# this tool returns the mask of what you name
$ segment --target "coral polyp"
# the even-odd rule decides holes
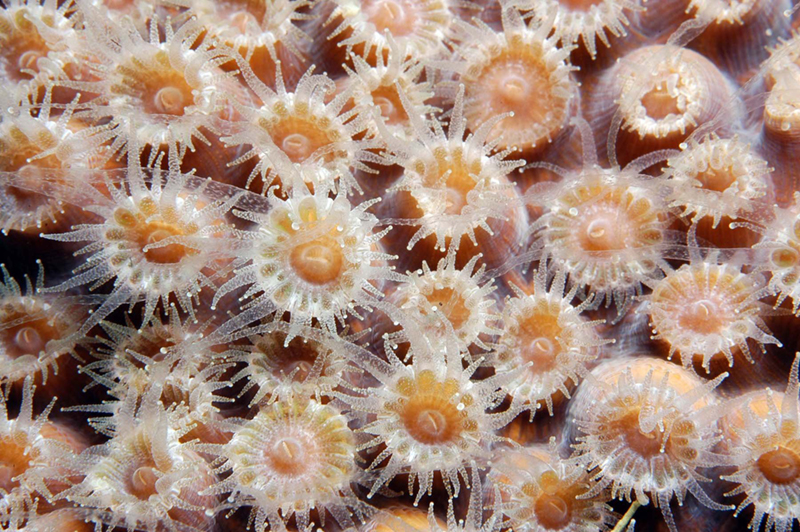
[[[378,124],[387,147],[387,162],[403,167],[405,173],[393,188],[398,194],[398,201],[393,202],[392,210],[401,217],[414,219],[419,227],[408,240],[407,249],[411,249],[425,239],[437,250],[457,252],[463,240],[468,239],[477,246],[479,241],[486,252],[484,259],[491,262],[515,246],[522,233],[527,214],[507,174],[522,165],[524,161],[505,159],[513,150],[495,151],[495,144],[487,140],[493,127],[502,120],[502,115],[496,117],[465,137],[467,121],[464,112],[464,90],[462,86],[456,96],[455,104],[446,135],[439,121],[427,122],[414,115],[414,110],[407,98],[401,94],[401,100],[412,125],[416,138],[410,140],[395,135],[382,125]],[[430,260],[437,256],[429,249],[421,252],[423,258]]]
[[[234,123],[233,134],[221,139],[229,146],[253,146],[230,164],[242,164],[252,159],[257,163],[247,179],[246,188],[250,187],[259,176],[263,193],[276,181],[284,190],[293,187],[298,176],[316,186],[330,187],[335,180],[344,192],[356,191],[359,187],[354,178],[352,168],[371,171],[364,162],[375,158],[366,148],[376,147],[359,135],[367,128],[366,115],[360,101],[348,111],[344,107],[351,99],[353,87],[331,98],[336,85],[325,75],[313,75],[310,68],[298,82],[294,92],[287,92],[279,70],[276,91],[269,87],[256,78],[243,66],[250,87],[261,101],[260,106],[238,104],[243,120]]]
[[[656,338],[666,341],[669,346],[669,357],[678,352],[684,366],[691,366],[694,358],[699,357],[703,366],[707,371],[712,358],[723,354],[731,366],[734,362],[734,353],[739,353],[752,362],[748,341],[761,346],[778,341],[768,332],[764,319],[769,308],[758,301],[767,295],[766,283],[762,276],[755,274],[748,275],[732,264],[718,264],[711,260],[697,260],[668,273],[664,278],[653,285],[653,291],[648,300],[647,310],[650,316],[650,323]]]
[[[495,288],[490,284],[479,285],[477,281],[481,276],[486,268],[474,269],[479,257],[475,257],[462,269],[456,269],[455,259],[452,255],[439,262],[436,270],[431,270],[425,262],[421,271],[410,273],[407,283],[402,284],[391,296],[390,300],[420,323],[427,338],[438,348],[445,348],[448,342],[454,340],[459,350],[466,353],[471,346],[488,350],[485,341],[489,336],[501,332],[496,326],[499,316],[495,311],[495,303],[491,295]],[[397,336],[396,340],[402,338],[402,333]]]
[[[24,97],[28,92],[37,92],[37,85],[69,72],[78,70],[77,54],[71,47],[78,34],[75,28],[75,18],[70,16],[76,7],[73,1],[61,2],[54,0],[10,0],[2,3],[0,12],[0,77],[17,97]]]
[[[521,2],[520,8],[531,9],[536,17],[542,20],[553,20],[552,24],[555,28],[555,33],[565,46],[579,43],[594,59],[598,52],[597,40],[607,47],[611,47],[611,37],[617,38],[626,36],[631,17],[644,9],[643,3],[636,0],[546,0]]]
[[[517,147],[524,152],[539,148],[556,139],[567,126],[578,95],[576,83],[570,76],[572,68],[567,61],[570,49],[556,46],[557,37],[548,37],[551,31],[548,21],[527,25],[516,10],[509,8],[502,11],[502,31],[497,33],[486,25],[474,26],[462,24],[457,28],[464,35],[457,53],[464,58],[452,67],[459,73],[458,81],[465,86],[464,115],[470,129],[474,131],[500,115],[511,113],[500,125],[495,125],[489,135],[489,140],[495,140],[503,147]]]
[[[244,362],[246,367],[231,377],[231,381],[248,380],[241,393],[246,393],[252,388],[257,389],[250,404],[271,403],[289,397],[313,397],[319,400],[321,395],[330,393],[338,385],[347,366],[347,361],[343,346],[332,339],[311,339],[301,336],[296,336],[288,340],[289,328],[285,322],[275,321],[263,326],[241,331],[237,335],[247,335],[248,344],[234,347],[220,355],[225,362]]]
[[[695,223],[706,217],[711,218],[713,227],[717,226],[723,218],[732,220],[741,217],[747,217],[755,207],[757,200],[765,199],[771,189],[770,166],[747,145],[737,138],[723,139],[713,136],[706,136],[699,142],[691,140],[681,154],[668,159],[666,176],[671,180],[670,184],[672,188],[667,200],[670,205],[682,209],[681,215]]]
[[[716,510],[730,509],[712,500],[699,484],[708,480],[701,474],[700,469],[725,463],[725,459],[714,454],[713,447],[721,438],[716,422],[714,390],[728,374],[724,374],[706,383],[687,370],[657,359],[640,358],[609,361],[593,370],[592,385],[581,388],[573,403],[575,422],[581,434],[575,447],[578,461],[592,471],[592,478],[598,481],[584,496],[592,496],[609,487],[613,497],[646,505],[651,502],[660,509],[671,532],[677,530],[670,504],[674,497],[682,504],[688,492],[695,496],[703,505]]]
[[[408,135],[413,136],[413,131],[408,115],[411,111],[419,120],[434,110],[425,103],[433,97],[431,83],[421,81],[424,65],[417,57],[407,57],[405,49],[391,39],[387,52],[378,56],[374,66],[358,55],[352,54],[353,69],[349,69],[349,77],[344,80],[345,87],[353,86],[352,99],[356,102],[361,102],[370,107],[377,107],[380,111],[381,118],[388,129],[399,136]],[[377,134],[377,128],[371,124],[369,132]],[[410,103],[405,105],[401,99],[401,92]]]
[[[615,154],[608,153],[609,158],[616,156],[622,164],[655,150],[678,147],[696,129],[712,122],[720,132],[728,131],[739,121],[741,111],[734,97],[734,89],[731,83],[713,63],[696,52],[669,45],[638,48],[631,52],[603,74],[599,83],[593,90],[597,91],[597,98],[591,105],[590,116],[619,132]],[[644,70],[639,65],[649,65]]]
[[[26,276],[23,290],[18,282],[12,278],[4,265],[0,265],[4,278],[0,286],[0,383],[20,383],[28,376],[36,376],[46,383],[49,374],[57,372],[63,355],[75,354],[77,325],[85,317],[85,313],[74,301],[61,297],[39,294],[45,284],[43,270],[40,263],[39,272],[34,285]]]
[[[95,346],[91,353],[96,360],[84,365],[80,370],[106,389],[119,402],[110,404],[118,406],[133,394],[137,396],[156,394],[170,415],[180,418],[180,430],[185,433],[179,438],[183,442],[195,439],[212,443],[224,440],[224,429],[219,426],[220,419],[218,404],[229,401],[216,392],[231,385],[221,376],[231,365],[210,363],[207,348],[199,344],[208,325],[191,320],[181,320],[177,309],[172,304],[164,317],[156,313],[148,324],[137,327],[128,319],[125,326],[105,321],[99,324],[104,334],[92,340]],[[114,417],[100,416],[88,421],[97,432],[114,434]],[[93,411],[87,407],[82,410]]]
[[[81,11],[86,25],[94,34],[105,35],[105,39],[86,41],[89,36],[84,35],[80,45],[80,55],[86,62],[89,72],[84,79],[58,79],[57,85],[96,95],[83,104],[78,116],[94,125],[80,135],[80,148],[96,150],[111,140],[108,156],[128,154],[131,146],[149,146],[154,152],[171,145],[177,145],[182,152],[187,149],[194,151],[196,140],[207,143],[207,131],[217,132],[215,120],[226,116],[223,92],[234,92],[236,86],[228,83],[229,76],[219,67],[232,59],[218,50],[209,50],[210,43],[193,46],[203,29],[192,20],[175,29],[167,21],[165,42],[161,42],[156,19],[151,20],[147,39],[140,33],[120,23],[103,18],[90,9]]]
[[[239,53],[258,77],[266,83],[274,83],[278,64],[282,65],[284,71],[294,82],[307,67],[307,45],[308,37],[296,24],[306,18],[302,11],[312,4],[306,0],[226,0],[222,1],[204,0],[169,0],[169,4],[191,9],[188,13],[196,16],[206,38],[220,48],[227,47]]]
[[[616,304],[620,316],[632,305],[632,297],[641,291],[641,283],[649,279],[659,278],[666,267],[663,252],[669,241],[666,231],[668,214],[653,181],[645,179],[630,169],[604,169],[594,165],[586,165],[580,172],[566,175],[565,182],[558,187],[545,213],[533,226],[539,244],[550,261],[549,268],[569,274],[569,281],[594,294],[596,303]]]
[[[203,458],[179,439],[183,434],[158,401],[156,394],[147,394],[138,401],[127,400],[114,416],[114,435],[106,444],[88,449],[68,462],[70,469],[84,478],[58,495],[91,510],[92,514],[110,528],[120,526],[152,532],[159,530],[202,530],[207,528],[217,502],[212,495],[202,494],[214,484],[213,472]]]
[[[578,464],[561,460],[556,450],[554,439],[549,446],[541,444],[504,453],[499,458],[489,477],[498,491],[505,513],[514,529],[523,532],[534,532],[542,530],[558,530],[564,532],[587,532],[591,530],[605,530],[617,520],[606,501],[607,497],[602,491],[590,497],[583,496],[592,485],[588,473]]]
[[[504,327],[493,353],[497,369],[509,370],[531,363],[507,388],[512,395],[530,406],[532,416],[543,402],[552,416],[554,398],[559,392],[566,398],[570,398],[570,388],[579,382],[599,353],[600,346],[613,341],[602,339],[596,330],[603,321],[589,321],[580,314],[593,303],[592,297],[576,305],[571,304],[578,289],[577,284],[565,294],[566,274],[560,271],[548,284],[547,267],[536,272],[534,285],[530,287],[513,287],[516,296],[505,301],[502,320]]]
[[[444,50],[443,41],[448,35],[452,17],[449,0],[366,0],[359,2],[352,0],[333,0],[334,8],[326,23],[333,27],[328,39],[349,50],[356,49],[362,57],[368,58],[382,54],[389,48],[389,38],[393,37],[409,54],[418,57],[431,57]]]
[[[76,220],[76,209],[70,209],[65,201],[64,186],[79,183],[85,178],[85,171],[98,163],[91,158],[73,157],[70,138],[84,127],[72,118],[78,102],[72,102],[57,117],[50,107],[52,93],[48,88],[44,97],[45,105],[33,116],[26,100],[15,102],[4,96],[0,96],[2,122],[0,126],[0,199],[6,207],[0,218],[0,230],[6,233],[11,230],[38,233],[44,228],[52,229],[62,227],[70,220]]]
[[[795,521],[800,520],[800,506],[797,501],[800,490],[800,444],[798,395],[800,388],[798,381],[799,356],[794,361],[785,393],[774,393],[769,389],[742,397],[738,410],[738,422],[734,419],[731,427],[737,437],[731,453],[737,471],[723,478],[739,485],[726,495],[746,494],[746,498],[737,506],[737,514],[749,506],[754,505],[754,514],[749,527],[759,531],[766,518],[765,531],[787,532],[791,530]]]
[[[54,405],[52,401],[40,415],[33,416],[33,397],[35,388],[31,378],[26,378],[23,385],[20,411],[15,418],[10,416],[5,398],[0,394],[0,507],[4,510],[19,508],[34,509],[38,497],[50,502],[60,496],[68,485],[70,471],[64,468],[75,452],[81,452],[87,445],[80,436],[76,437],[70,430],[48,421],[48,416]]]
[[[91,254],[76,271],[76,276],[48,290],[54,293],[90,283],[90,291],[113,279],[113,293],[80,328],[83,335],[122,304],[136,302],[141,296],[145,301],[143,323],[148,323],[159,301],[167,302],[172,295],[184,310],[193,315],[193,300],[203,287],[212,287],[210,279],[216,272],[212,261],[221,259],[215,239],[228,228],[223,217],[236,201],[236,197],[215,199],[203,192],[209,183],[180,172],[177,166],[177,156],[173,150],[170,155],[169,171],[158,170],[146,171],[133,158],[122,182],[113,184],[109,179],[84,190],[77,201],[86,210],[99,215],[100,223],[76,225],[70,232],[45,235],[49,239],[64,242],[89,242],[78,254]]]
[[[276,311],[279,316],[289,312],[292,326],[287,341],[296,335],[301,326],[316,323],[334,335],[339,324],[358,306],[369,306],[369,301],[383,296],[378,286],[386,280],[398,277],[385,263],[394,257],[380,251],[379,242],[391,229],[373,232],[378,220],[366,211],[373,202],[366,202],[354,208],[343,194],[330,197],[326,189],[318,188],[311,194],[302,182],[292,189],[290,197],[284,201],[271,193],[269,197],[271,209],[268,214],[240,212],[240,216],[257,224],[255,231],[238,233],[253,244],[243,252],[249,263],[236,270],[235,276],[221,287],[214,296],[214,305],[225,295],[242,286],[249,286],[244,298],[255,297],[249,304],[253,311],[251,321]]]
[[[251,521],[259,532],[266,530],[285,530],[285,521],[294,516],[299,530],[307,530],[314,522],[323,527],[330,516],[341,526],[354,526],[354,521],[364,521],[366,506],[355,495],[351,485],[360,479],[356,462],[356,445],[354,433],[348,428],[347,419],[333,407],[307,399],[290,397],[287,401],[262,407],[252,420],[243,420],[228,444],[218,450],[219,456],[226,461],[217,469],[219,473],[230,471],[229,477],[215,485],[211,491],[217,493],[230,493],[227,506],[251,506]]]
[[[759,265],[758,270],[771,273],[768,287],[778,295],[777,306],[787,299],[791,299],[793,311],[797,313],[800,306],[800,195],[795,195],[795,203],[785,209],[775,208],[763,225],[752,225],[753,230],[762,234],[762,240],[754,248],[764,250],[768,255],[765,261]]]
[[[188,324],[182,322],[176,309],[173,305],[164,318],[156,313],[148,323],[137,327],[129,320],[125,326],[105,321],[99,324],[104,333],[94,341],[95,345],[92,354],[97,360],[82,367],[82,371],[88,374],[96,381],[106,386],[113,397],[122,398],[132,390],[143,395],[148,390],[152,382],[154,367],[160,364],[173,367],[174,363],[169,361],[179,350],[201,335]]]
[[[389,364],[375,360],[366,365],[380,386],[354,389],[352,394],[337,393],[336,397],[346,403],[352,411],[368,413],[368,422],[359,430],[370,437],[361,447],[381,449],[367,469],[380,473],[371,485],[370,497],[398,475],[408,475],[409,493],[416,492],[415,503],[433,492],[435,479],[439,477],[446,487],[449,499],[459,495],[462,480],[468,482],[467,468],[472,461],[486,461],[490,444],[503,439],[494,432],[510,422],[517,413],[516,405],[495,413],[489,411],[498,407],[503,398],[502,384],[510,378],[506,372],[484,380],[471,379],[479,364],[475,363],[464,369],[458,352],[450,346],[444,350],[429,352],[416,340],[412,345],[412,363],[404,365],[391,350],[387,352]],[[421,350],[415,353],[415,344]]]

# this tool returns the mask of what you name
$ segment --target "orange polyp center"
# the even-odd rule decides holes
[[[143,243],[142,249],[145,256],[149,262],[164,264],[178,263],[184,258],[191,253],[190,249],[180,244],[171,244],[159,247],[148,248],[145,252],[144,249],[145,246],[157,243],[168,238],[182,234],[178,229],[170,225],[154,222],[147,225],[140,234],[146,238]]]
[[[156,483],[159,477],[154,466],[150,464],[141,465],[134,470],[129,480],[129,490],[132,495],[142,500],[147,500],[152,495],[157,494]]]
[[[154,222],[146,223],[136,228],[134,238],[137,243],[139,248],[149,262],[160,264],[174,264],[179,262],[186,257],[195,253],[195,251],[183,245],[176,243],[155,247],[146,247],[151,245],[156,244],[170,237],[182,236],[184,233],[181,229],[171,224],[155,221]]]
[[[498,59],[484,75],[483,81],[488,83],[491,79],[496,90],[492,95],[495,108],[499,111],[520,113],[528,119],[542,121],[547,113],[549,81],[547,73],[539,59],[523,53],[515,53],[510,51]],[[542,99],[534,99],[534,94]]]
[[[403,418],[403,422],[411,436],[416,440],[422,443],[431,445],[449,442],[459,433],[458,420],[458,412],[453,405],[428,397],[427,399],[414,401],[413,406],[424,409],[418,410],[410,406],[407,409]]]
[[[605,251],[625,249],[627,237],[625,220],[620,220],[619,213],[610,209],[593,213],[592,217],[584,220],[582,228],[578,236],[583,250],[590,251]]]
[[[728,321],[727,313],[721,312],[717,302],[707,299],[702,299],[681,307],[681,314],[679,319],[679,323],[682,328],[688,329],[700,334],[713,334],[719,332],[725,325]]]
[[[9,492],[20,484],[15,478],[24,473],[29,468],[31,457],[25,451],[24,447],[12,441],[6,440],[0,440],[0,489]]]
[[[7,335],[13,335],[13,342],[5,344],[9,354],[16,352],[17,356],[30,355],[37,355],[44,350],[46,344],[51,340],[59,338],[59,331],[44,319],[31,321],[17,327],[13,327],[5,332]],[[13,345],[16,349],[11,348]]]
[[[22,70],[29,70],[38,71],[37,59],[47,56],[50,50],[46,43],[32,23],[25,18],[24,11],[19,11],[14,22],[6,20],[5,17],[0,17],[0,65],[6,64],[6,72],[12,82],[18,82],[32,79],[31,73]],[[12,29],[13,23],[18,27]],[[4,22],[9,25],[2,24]]]
[[[237,29],[242,34],[246,33],[248,28],[254,25],[258,26],[258,22],[252,14],[242,11],[231,14],[229,18],[231,22],[231,26]]]
[[[435,441],[441,439],[447,428],[447,419],[439,410],[424,410],[418,413],[415,425],[417,435],[419,440],[424,441]]]
[[[452,325],[453,329],[457,330],[464,326],[470,318],[471,314],[470,310],[466,307],[464,299],[451,288],[440,288],[432,291],[426,298],[431,307],[435,307],[446,316]],[[428,309],[422,308],[422,312],[426,315]]]
[[[303,118],[290,116],[268,126],[269,133],[273,141],[289,158],[294,163],[303,163],[318,150],[332,144],[333,140],[329,133],[311,121]],[[327,160],[332,157],[333,153],[327,153],[322,160]]]
[[[626,203],[629,198],[615,190],[609,193],[606,198],[589,203],[578,216],[578,230],[576,235],[580,248],[586,251],[609,251],[625,249],[629,246],[631,238],[637,236],[637,227],[633,220],[636,214]]]
[[[110,88],[113,94],[127,95],[140,101],[144,112],[150,114],[164,114],[176,116],[182,116],[187,106],[193,103],[193,89],[181,72],[177,71],[170,65],[166,52],[158,51],[152,64],[148,64],[135,59],[129,64],[120,65],[117,69],[120,79]]]
[[[438,168],[438,173],[424,176],[424,186],[440,190],[444,193],[445,213],[451,215],[461,214],[462,210],[468,203],[468,195],[476,186],[476,179],[482,169],[480,161],[465,162],[460,153],[437,156]],[[444,186],[441,185],[444,180]]]
[[[292,159],[306,159],[313,151],[310,141],[307,137],[299,133],[294,133],[285,137],[282,142],[281,147]]]
[[[509,69],[509,71],[503,73],[502,77],[498,79],[497,94],[501,103],[506,107],[513,108],[524,104],[525,100],[530,96],[530,85],[529,80],[514,69]]]
[[[106,235],[113,240],[116,235],[133,242],[148,262],[159,264],[172,264],[179,263],[188,256],[195,254],[195,250],[178,243],[174,243],[153,247],[147,247],[172,237],[178,237],[195,231],[194,227],[180,227],[172,223],[156,220],[147,222],[146,219],[153,214],[155,208],[151,202],[147,202],[140,207],[146,212],[134,214],[125,209],[117,209],[114,214],[115,221],[124,228],[124,234],[118,235],[112,230]]]
[[[49,341],[61,338],[60,330],[54,323],[38,314],[44,310],[38,305],[34,310],[21,308],[10,305],[4,309],[0,324],[4,323],[8,324],[16,322],[15,325],[5,327],[0,332],[6,355],[17,358],[27,355],[37,356],[42,352]]]
[[[648,459],[660,453],[662,440],[661,434],[657,429],[647,433],[641,432],[639,421],[639,412],[637,411],[628,414],[616,422],[617,427],[622,433],[628,447],[642,457]]]
[[[641,102],[645,109],[649,117],[657,120],[661,120],[671,115],[680,115],[682,112],[678,104],[678,100],[666,90],[662,83],[646,93],[642,98]]]
[[[574,226],[555,225],[556,231],[567,231],[575,240],[575,244],[582,250],[592,252],[605,252],[654,245],[662,241],[662,235],[659,229],[653,226],[659,221],[658,212],[653,209],[650,200],[643,198],[637,198],[624,187],[606,188],[602,185],[588,185],[572,192],[562,200]]]
[[[40,335],[35,327],[22,327],[17,332],[15,336],[15,344],[19,347],[21,351],[29,353],[39,353],[43,348],[45,344]]]
[[[402,103],[399,98],[397,91],[394,86],[380,86],[371,93],[373,103],[380,109],[381,115],[389,125],[395,125],[399,123],[404,123],[408,120],[408,116],[403,107]]]
[[[548,124],[553,117],[563,111],[563,104],[553,97],[550,73],[538,54],[540,50],[534,47],[520,47],[506,50],[490,62],[472,83],[467,86],[467,99],[465,103],[465,116],[473,128],[502,113],[513,112],[515,116],[506,118],[493,132],[497,136],[508,130],[524,132],[533,124]],[[542,139],[530,139],[532,143]]]
[[[296,246],[291,250],[290,263],[293,269],[300,278],[309,283],[317,285],[329,284],[339,278],[343,268],[345,257],[342,249],[334,238],[322,237]]]
[[[677,319],[679,328],[691,331],[703,335],[717,334],[736,320],[736,306],[746,299],[751,292],[750,286],[742,280],[735,281],[732,275],[718,268],[694,268],[673,273],[665,281],[664,287],[653,292],[653,303],[663,305]]]
[[[720,192],[724,191],[727,189],[736,181],[737,177],[731,167],[716,169],[710,167],[706,170],[695,177],[701,182],[704,189]]]
[[[308,470],[309,463],[307,454],[304,449],[304,442],[297,438],[292,436],[287,436],[279,439],[271,444],[265,452],[265,458],[267,459],[272,470],[281,475],[288,476],[299,476]]]
[[[520,323],[518,335],[520,351],[521,356],[524,362],[533,362],[530,372],[539,373],[547,372],[555,368],[557,355],[560,351],[560,345],[558,339],[562,332],[562,328],[558,323],[558,317],[555,315],[537,312],[527,316],[525,320]]]
[[[185,95],[181,90],[175,87],[163,87],[165,88],[159,89],[155,96],[155,105],[159,112],[164,114],[179,115],[183,114],[183,112],[185,105]]]
[[[760,456],[756,462],[757,467],[768,481],[774,484],[787,484],[795,482],[800,476],[800,457],[793,450],[783,447],[779,447]]]
[[[395,37],[401,37],[409,35],[414,32],[418,18],[416,0],[372,0],[363,2],[362,8],[368,20],[374,24],[376,30],[381,34],[388,30]]]
[[[537,519],[540,525],[549,530],[560,530],[570,523],[571,519],[572,500],[557,493],[544,493],[537,498],[534,504],[534,510]]]
[[[308,377],[320,354],[318,344],[310,341],[303,341],[300,337],[292,339],[288,346],[284,347],[285,333],[274,333],[254,340],[256,353],[262,357],[263,363],[277,378],[282,378],[295,372],[293,378],[294,382],[302,382]]]
[[[415,384],[410,384],[410,395],[400,400],[398,405],[390,408],[399,409],[400,420],[410,436],[420,443],[428,445],[446,444],[455,441],[464,430],[462,413],[450,399],[458,389],[456,383],[450,381],[442,382],[436,382],[434,376],[429,372],[422,372]]]

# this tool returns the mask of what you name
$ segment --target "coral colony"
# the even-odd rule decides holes
[[[663,532],[722,531],[789,532],[800,529],[800,14],[794,0],[0,0],[0,532]]]

